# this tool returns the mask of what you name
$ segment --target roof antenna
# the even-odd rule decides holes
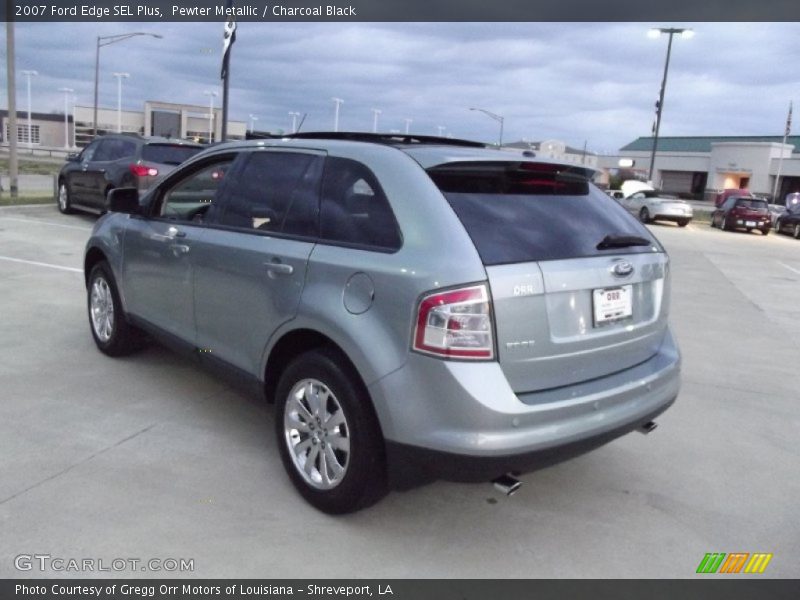
[[[294,133],[296,134],[299,133],[307,116],[307,113],[304,113],[302,118],[297,128]]]

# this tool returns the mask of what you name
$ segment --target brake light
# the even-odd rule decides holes
[[[148,176],[154,177],[158,175],[158,171],[155,167],[150,167],[140,164],[134,163],[129,166],[129,169],[133,175],[141,177]]]
[[[425,353],[450,358],[473,359],[494,359],[493,325],[491,315],[491,305],[486,284],[474,286],[432,294],[424,297],[419,304],[413,349]]]

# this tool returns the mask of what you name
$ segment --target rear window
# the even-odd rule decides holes
[[[525,162],[519,163],[451,163],[432,168],[428,172],[456,213],[471,237],[484,263],[490,265],[599,256],[614,254],[653,252],[653,246],[660,248],[649,231],[616,202],[589,182],[587,173],[584,169]],[[607,236],[633,236],[646,239],[651,244],[601,250],[596,247]]]
[[[149,144],[142,147],[142,161],[173,165],[178,165],[201,151],[202,147],[160,144]]]
[[[736,201],[736,206],[739,207],[755,209],[761,209],[765,210],[768,208],[766,200],[750,199],[740,199]]]

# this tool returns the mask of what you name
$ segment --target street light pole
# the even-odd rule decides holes
[[[300,116],[299,112],[290,111],[288,114],[292,117],[292,133],[296,133],[297,131],[297,125],[296,118]]]
[[[335,105],[334,128],[334,132],[338,132],[339,120],[339,113],[340,105],[345,102],[340,98],[334,97],[330,99],[334,101]]]
[[[117,78],[118,82],[118,95],[117,118],[117,133],[121,133],[122,129],[121,109],[122,103],[122,79],[130,77],[129,73],[119,72],[114,72],[113,76]]]
[[[68,149],[70,146],[70,141],[68,121],[68,115],[69,111],[68,108],[69,95],[75,91],[71,88],[62,87],[58,90],[64,93],[64,121],[65,143],[65,149]]]
[[[502,146],[503,135],[504,129],[504,117],[500,115],[484,109],[480,108],[468,108],[472,111],[477,111],[482,113],[488,116],[499,123],[499,130],[498,147]]]
[[[378,119],[379,115],[383,112],[379,109],[373,108],[372,111],[374,116],[373,123],[373,133],[377,133],[378,121]]]
[[[446,128],[445,126],[439,125],[437,127],[439,137],[442,137]]]
[[[258,117],[252,114],[249,115],[250,123],[250,133],[252,134],[254,131],[255,123],[258,119]]]
[[[410,126],[412,122],[412,119],[408,118],[406,118],[405,120],[404,118],[405,124],[405,133],[408,134],[409,134]]]
[[[21,73],[27,77],[27,140],[29,149],[32,150],[33,143],[32,140],[32,126],[31,103],[31,76],[38,76],[38,72],[34,70],[23,70]]]
[[[214,129],[213,125],[214,113],[214,98],[218,95],[216,91],[209,91],[207,90],[203,92],[203,94],[209,96],[209,137],[208,139],[209,143],[212,143],[214,138]]]
[[[648,174],[648,179],[652,184],[654,170],[654,166],[658,143],[661,119],[662,115],[665,94],[673,37],[676,33],[685,38],[691,38],[694,34],[693,30],[682,28],[655,28],[648,31],[648,36],[655,38],[659,37],[663,34],[668,34],[668,44],[664,69],[656,112],[656,121],[649,169]]]
[[[132,32],[134,33],[118,34],[107,36],[97,36],[96,41],[96,54],[95,67],[94,90],[93,121],[93,137],[96,137],[98,132],[98,101],[99,79],[99,66],[100,48],[115,43],[120,42],[133,37],[140,36],[148,36],[160,39],[164,37],[160,35],[147,32]]]

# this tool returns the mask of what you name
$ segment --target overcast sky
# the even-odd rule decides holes
[[[480,107],[505,116],[505,141],[557,139],[598,152],[613,151],[640,136],[650,135],[667,46],[666,36],[655,40],[646,36],[649,27],[675,25],[670,23],[569,23],[240,23],[233,51],[230,118],[245,121],[251,113],[258,117],[258,130],[290,129],[289,110],[308,114],[303,131],[333,129],[334,96],[344,99],[340,114],[340,130],[372,131],[372,108],[380,108],[379,130],[405,130],[404,118],[413,119],[412,132],[436,135],[441,124],[450,135],[490,142],[497,140],[498,123],[467,108]],[[145,100],[206,104],[205,89],[221,91],[220,68],[223,23],[91,23],[61,24],[16,23],[17,100],[19,111],[27,110],[24,68],[40,72],[33,80],[33,111],[63,112],[62,87],[75,88],[78,105],[92,105],[96,36],[144,30],[165,36],[161,39],[138,37],[101,49],[100,105],[116,108],[116,70],[131,73],[124,83],[123,108],[141,110]],[[790,99],[800,100],[800,24],[691,23],[696,37],[674,40],[661,135],[782,135]],[[7,106],[6,73],[3,59],[0,105]],[[5,55],[5,26],[1,46]]]

